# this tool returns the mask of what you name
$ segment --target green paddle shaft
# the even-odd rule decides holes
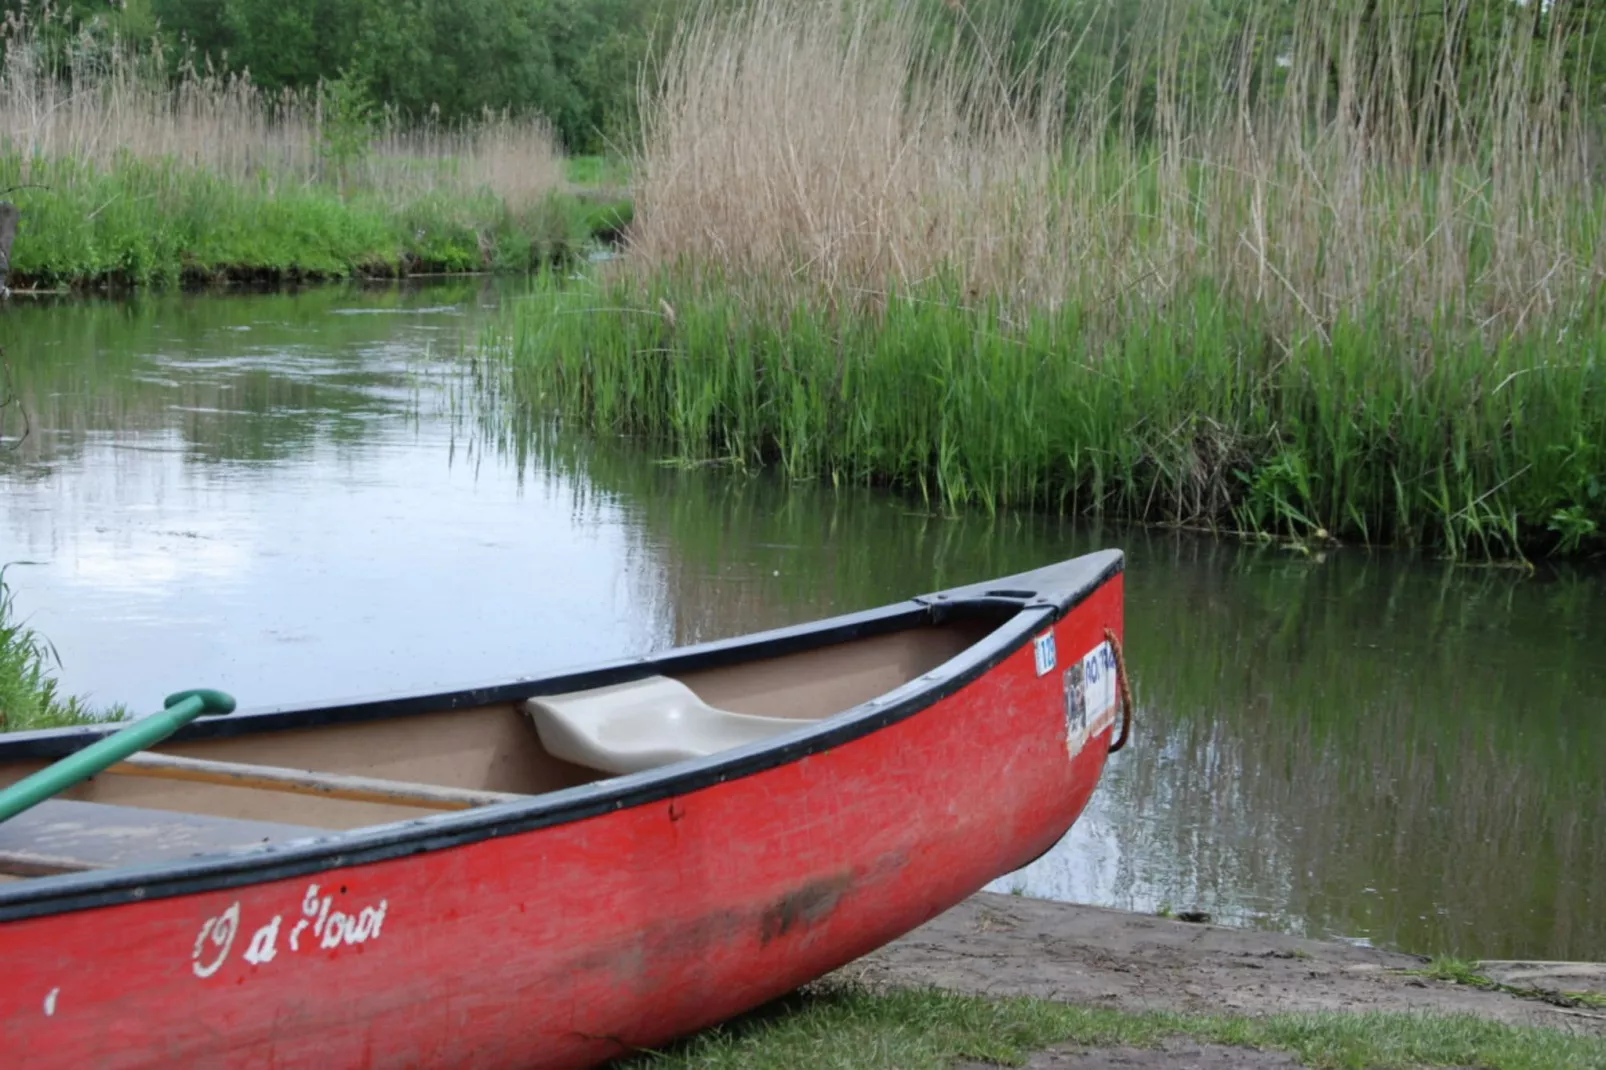
[[[166,698],[163,711],[137,720],[125,728],[100,740],[17,782],[0,792],[0,823],[96,774],[136,752],[159,742],[202,714],[228,714],[236,708],[235,699],[222,691],[202,689],[176,693]]]

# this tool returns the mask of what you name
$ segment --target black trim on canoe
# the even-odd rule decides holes
[[[889,692],[818,722],[803,722],[796,730],[702,758],[494,805],[348,830],[330,830],[326,836],[186,860],[35,878],[0,885],[0,922],[262,883],[449,848],[530,831],[661,801],[774,768],[845,744],[910,717],[978,679],[1028,643],[1042,627],[1061,618],[1125,567],[1121,550],[1105,550],[1011,577],[959,587],[871,610],[610,663],[583,670],[428,695],[348,700],[335,705],[270,708],[195,721],[169,739],[174,742],[230,737],[266,731],[356,723],[520,701],[532,697],[723,666],[829,646],[994,609],[1016,608],[1015,615],[948,662]],[[77,751],[121,727],[111,724],[0,735],[0,760],[53,759]]]

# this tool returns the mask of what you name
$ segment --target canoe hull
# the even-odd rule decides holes
[[[0,997],[0,1051],[29,1067],[302,1066],[584,1067],[663,1042],[744,1012],[893,940],[1049,849],[1079,817],[1099,780],[1115,726],[1106,716],[1077,745],[1067,743],[1067,666],[1122,630],[1122,576],[1117,570],[1052,626],[1052,668],[1043,670],[1046,644],[1028,641],[980,676],[916,713],[821,752],[681,794],[565,823],[391,859],[199,893],[14,920],[0,928],[7,979]]]

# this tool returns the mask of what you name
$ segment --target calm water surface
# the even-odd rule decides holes
[[[0,316],[0,336],[28,421],[8,409],[0,429],[0,553],[23,613],[58,647],[67,688],[145,710],[179,687],[221,686],[249,707],[476,682],[635,653],[861,608],[1115,544],[1128,552],[1128,651],[1140,704],[1137,737],[1113,762],[1086,817],[1052,854],[994,888],[1140,910],[1199,908],[1229,922],[1464,956],[1606,959],[1606,580],[1587,572],[1462,568],[1352,550],[1317,559],[1211,541],[1019,516],[946,520],[889,495],[833,492],[669,467],[622,443],[488,438],[460,354],[504,295],[476,283],[413,290],[330,288],[287,294],[29,305],[14,299]]]

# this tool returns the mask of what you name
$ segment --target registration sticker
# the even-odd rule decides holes
[[[1117,694],[1117,674],[1114,653],[1108,641],[1101,643],[1081,659],[1068,666],[1064,674],[1066,735],[1067,752],[1073,756],[1080,752],[1088,738],[1099,734],[1114,723]]]
[[[1055,636],[1052,629],[1034,638],[1034,650],[1036,674],[1040,677],[1051,671],[1056,667],[1057,659]]]

